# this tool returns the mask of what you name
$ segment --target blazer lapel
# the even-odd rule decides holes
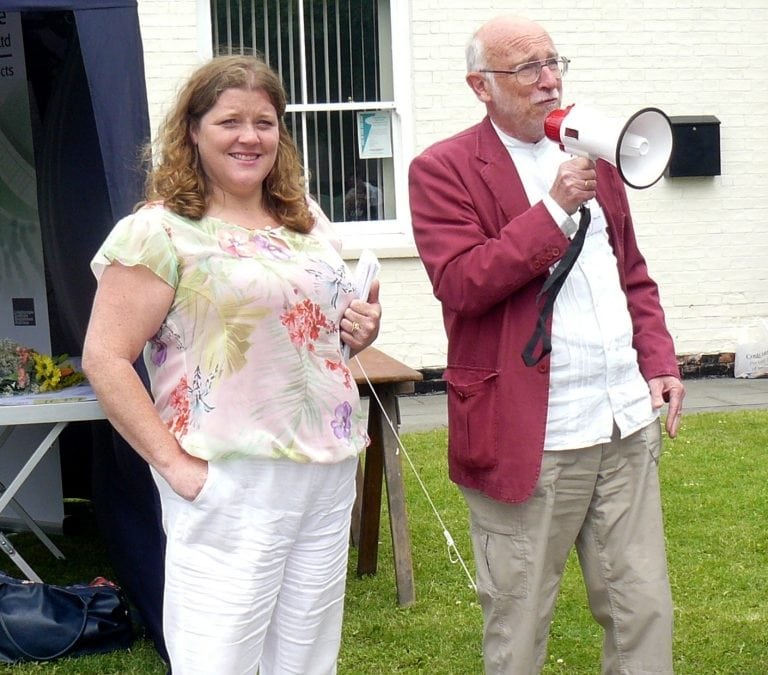
[[[480,171],[480,175],[496,199],[508,222],[531,206],[528,200],[521,180],[510,156],[487,116],[479,126],[477,138],[476,156],[479,161],[485,165]]]

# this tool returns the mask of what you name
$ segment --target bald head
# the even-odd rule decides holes
[[[466,49],[467,73],[487,68],[499,67],[492,65],[507,54],[516,52],[525,53],[542,46],[553,45],[552,41],[548,33],[538,24],[524,17],[511,15],[497,17],[488,21],[475,32]]]

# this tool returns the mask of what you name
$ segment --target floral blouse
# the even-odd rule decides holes
[[[357,455],[368,443],[366,427],[355,382],[342,358],[339,325],[344,310],[354,296],[350,273],[329,236],[330,224],[315,203],[310,203],[317,222],[311,234],[301,234],[284,227],[267,230],[249,230],[209,216],[195,221],[177,215],[158,204],[150,204],[118,222],[90,264],[97,279],[111,262],[145,266],[176,290],[172,306],[158,333],[146,345],[144,353],[156,409],[186,452],[207,460],[232,456],[286,457],[296,461],[332,463]]]

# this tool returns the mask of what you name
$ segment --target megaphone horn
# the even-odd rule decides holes
[[[551,140],[560,144],[561,149],[574,155],[604,159],[616,167],[625,183],[631,187],[641,189],[651,186],[661,178],[671,158],[673,139],[671,123],[666,115],[659,109],[650,107],[639,110],[625,122],[610,119],[596,111],[582,106],[572,105],[566,108],[553,111],[545,119],[545,135]]]

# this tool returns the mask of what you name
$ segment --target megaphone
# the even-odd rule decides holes
[[[604,159],[616,167],[623,181],[632,188],[641,189],[651,186],[661,178],[671,158],[673,139],[671,123],[666,115],[659,109],[650,107],[639,110],[625,122],[610,119],[591,109],[580,106],[572,105],[566,108],[553,111],[545,118],[545,135],[551,140],[559,143],[562,150],[578,156]]]

